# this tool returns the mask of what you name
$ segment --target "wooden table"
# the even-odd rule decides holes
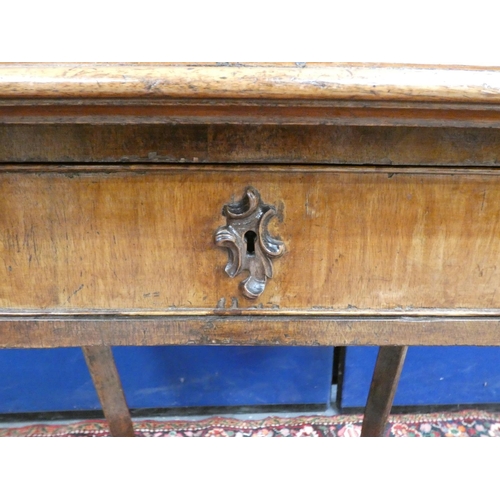
[[[36,64],[0,64],[0,348],[82,347],[113,435],[131,435],[134,431],[109,346],[120,345],[381,345],[365,416],[363,436],[382,434],[408,345],[499,345],[500,221],[500,69],[381,65],[264,64],[213,64]]]

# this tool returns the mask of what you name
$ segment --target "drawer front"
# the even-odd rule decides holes
[[[259,314],[273,314],[291,311],[308,313],[382,311],[405,312],[422,308],[463,309],[500,309],[498,257],[500,253],[500,178],[490,173],[454,175],[443,171],[420,173],[408,169],[396,172],[270,167],[225,169],[221,168],[124,170],[112,172],[39,173],[27,170],[0,173],[0,306],[3,311],[143,311],[179,314],[206,314],[223,305],[221,299],[239,309],[255,308]],[[230,278],[224,270],[228,258],[227,251],[214,245],[215,230],[226,222],[220,211],[226,203],[240,199],[247,185],[258,189],[264,202],[275,206],[278,212],[268,228],[285,243],[285,255],[273,261],[274,275],[256,301],[243,297],[237,285],[245,276]]]

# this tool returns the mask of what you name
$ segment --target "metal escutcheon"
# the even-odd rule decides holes
[[[281,256],[285,250],[284,242],[270,236],[268,230],[268,223],[276,214],[276,207],[262,203],[259,192],[254,187],[246,187],[244,196],[240,201],[224,205],[222,213],[226,218],[226,225],[218,228],[215,235],[215,242],[217,246],[228,248],[228,262],[225,268],[226,273],[232,278],[245,271],[249,271],[249,276],[240,283],[242,294],[251,299],[255,299],[263,293],[268,278],[272,278],[273,270],[271,259]]]

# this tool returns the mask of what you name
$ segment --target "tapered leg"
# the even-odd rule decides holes
[[[105,416],[108,422],[112,436],[119,436],[130,437],[134,436],[133,426],[130,415],[112,353],[111,348],[107,346],[84,346],[82,349]]]
[[[363,437],[378,437],[383,435],[403,366],[407,350],[407,346],[385,346],[380,347],[374,371],[367,403],[365,410],[361,435]]]

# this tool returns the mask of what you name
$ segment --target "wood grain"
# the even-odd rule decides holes
[[[189,99],[177,100],[107,100],[101,102],[93,100],[35,99],[0,99],[0,124],[89,124],[93,125],[114,124],[124,125],[145,124],[176,124],[180,125],[199,124],[303,125],[384,126],[458,127],[465,128],[500,128],[500,105],[496,103],[457,103],[384,102],[324,100],[306,101],[293,100],[282,102],[269,100],[221,99],[217,101]]]
[[[500,271],[497,264],[500,247],[500,171],[498,167],[500,115],[500,68],[343,64],[0,64],[0,348],[82,346],[113,435],[134,434],[109,345],[383,345],[362,434],[379,434],[392,402],[406,346],[411,345],[500,345]],[[214,231],[223,224],[222,206],[239,198],[247,185],[258,189],[267,203],[277,206],[279,223],[270,231],[284,241],[287,252],[275,265],[273,279],[268,282],[260,303],[241,297],[236,282],[225,275],[226,253],[214,246]]]
[[[339,125],[428,126],[479,127],[500,128],[500,68],[345,64],[276,64],[222,65],[187,64],[0,64],[0,123],[26,124],[86,123],[95,125],[109,123],[127,125],[140,123],[203,124],[209,123],[314,125],[335,124]]]
[[[379,350],[374,371],[364,415],[361,434],[362,437],[383,437],[387,422],[399,381],[407,351],[407,346],[382,346]]]
[[[233,172],[188,170],[178,171],[71,174],[1,173],[0,196],[0,304],[2,311],[27,311],[132,310],[203,313],[219,310],[222,298],[236,310],[259,306],[276,314],[292,310],[338,312],[392,310],[404,314],[420,308],[494,310],[500,309],[498,256],[500,252],[500,178],[493,170],[492,175],[414,174],[409,169],[397,174],[375,173],[281,171],[268,173],[264,168],[257,173],[240,169]],[[274,263],[274,274],[259,302],[246,299],[238,292],[238,282],[224,273],[227,251],[216,247],[213,239],[216,229],[225,222],[220,212],[225,204],[240,197],[247,185],[253,185],[267,202],[278,207],[277,225],[269,230],[283,241],[288,252]]]
[[[110,346],[84,346],[82,350],[95,387],[106,419],[110,428],[111,435],[115,437],[131,437],[135,436],[132,422],[112,352]]]
[[[500,346],[500,317],[490,318],[410,318],[406,317],[386,318],[366,318],[360,317],[344,318],[304,317],[299,316],[268,318],[260,316],[156,317],[119,316],[106,318],[91,316],[42,318],[26,316],[10,317],[0,316],[0,348],[41,348],[87,346],[120,346],[133,345],[142,346],[165,345],[262,345],[285,346],[334,346],[357,345],[388,346],[424,345],[433,346],[457,345]]]
[[[77,163],[147,163],[153,166],[162,163],[202,164],[211,163],[226,163],[229,171],[235,163],[362,165],[404,166],[458,166],[462,168],[474,166],[499,166],[500,150],[500,130],[485,128],[445,128],[340,126],[202,125],[181,126],[177,125],[69,125],[0,125],[0,162],[64,162],[65,167]]]
[[[477,102],[500,103],[500,72],[498,68],[391,65],[383,64],[366,65],[358,64],[340,64],[300,66],[230,66],[110,64],[4,64],[0,66],[0,98],[133,98],[156,97],[220,98],[325,99],[387,100],[457,102]]]

